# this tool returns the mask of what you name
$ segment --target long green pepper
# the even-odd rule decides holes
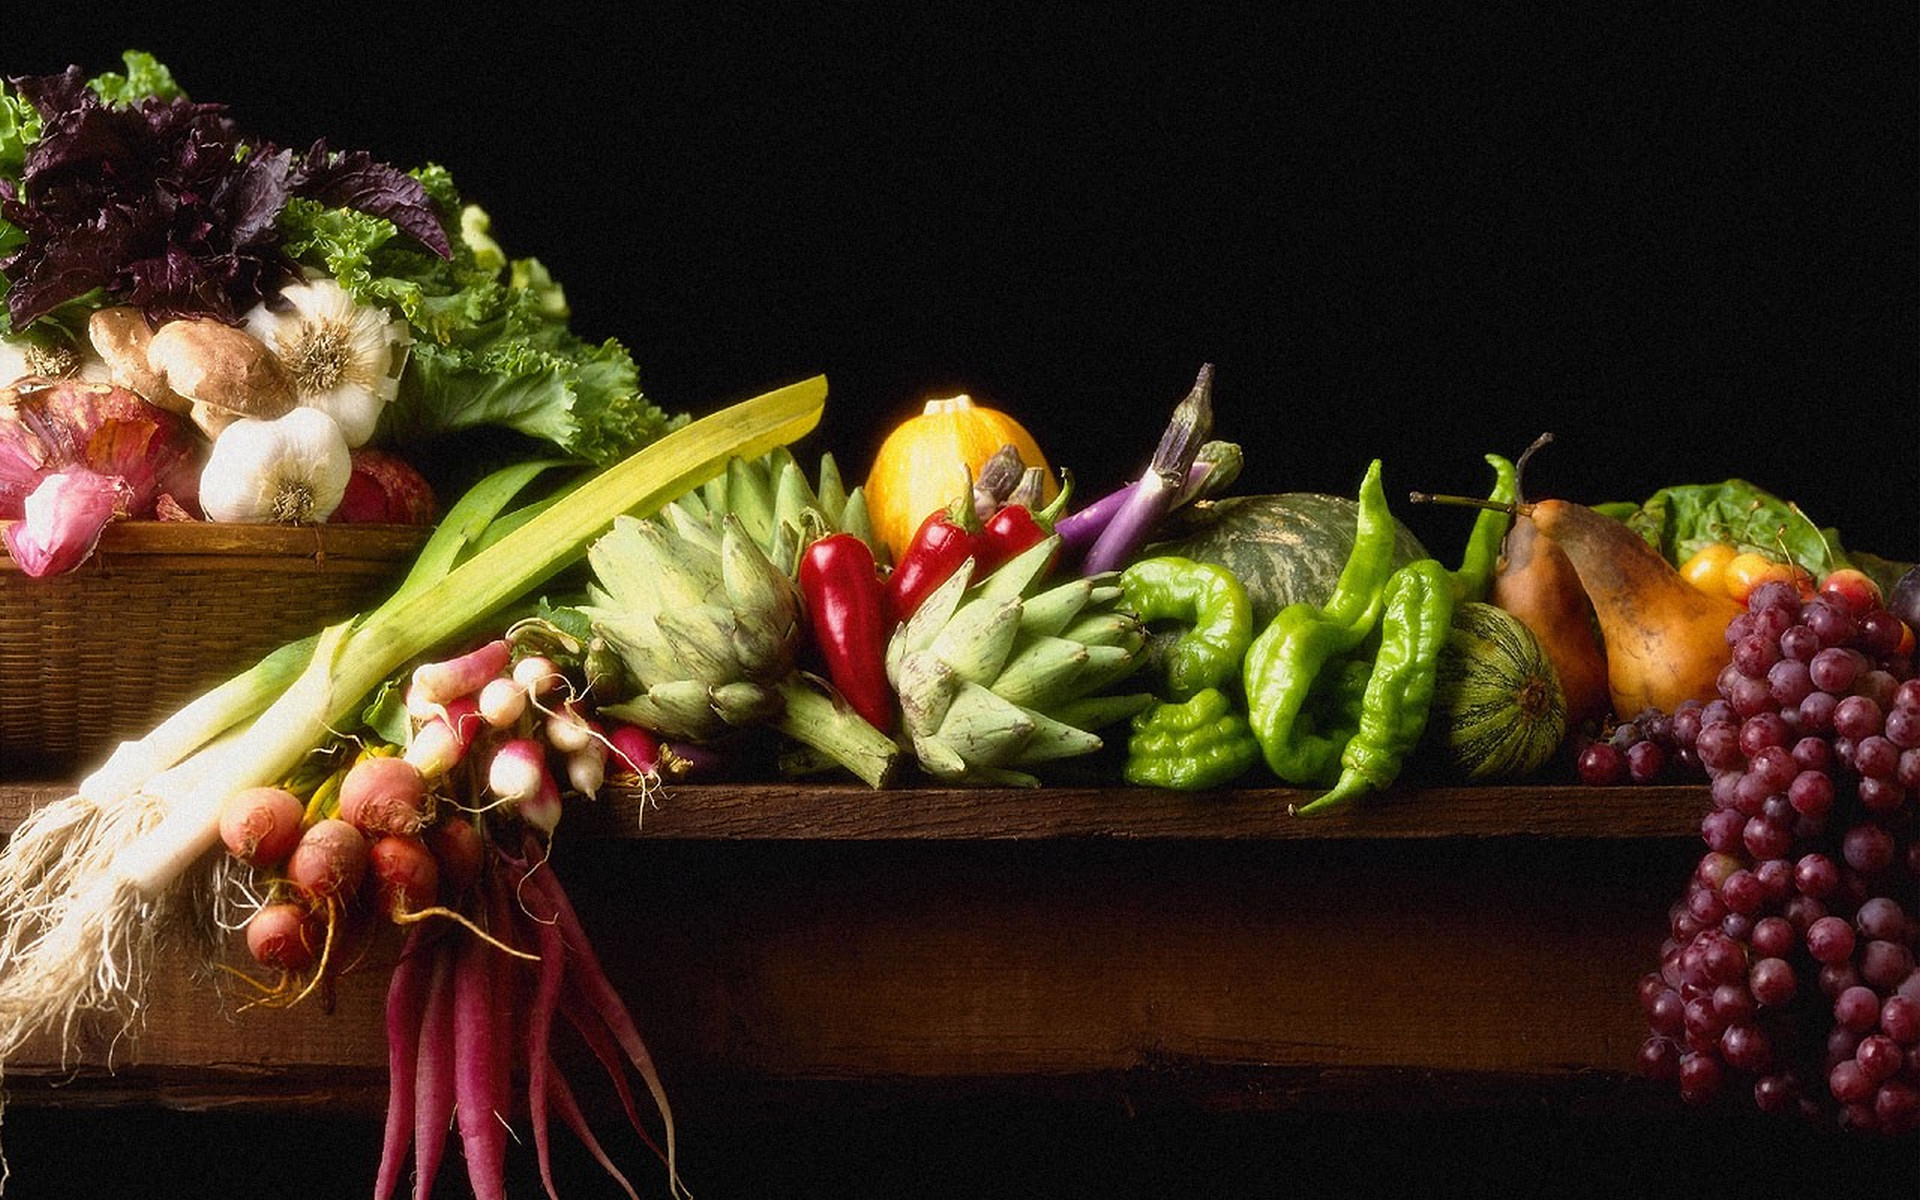
[[[1335,664],[1361,647],[1373,633],[1381,615],[1392,568],[1396,528],[1382,485],[1380,459],[1372,461],[1359,490],[1354,543],[1332,594],[1323,606],[1298,601],[1281,610],[1251,645],[1242,668],[1250,723],[1269,768],[1282,782],[1296,786],[1327,787],[1340,777],[1342,752],[1354,728],[1345,721],[1329,721],[1325,702],[1329,687],[1345,673]]]
[[[1455,608],[1454,576],[1433,559],[1420,559],[1395,571],[1388,584],[1380,624],[1380,639],[1362,699],[1358,725],[1340,752],[1341,771],[1333,786],[1309,804],[1294,810],[1296,815],[1313,815],[1363,794],[1389,786],[1397,778],[1407,755],[1418,745],[1425,730],[1436,683],[1439,654],[1448,637]]]
[[[1510,508],[1486,508],[1481,510],[1470,533],[1463,555],[1461,566],[1450,573],[1456,601],[1485,601],[1503,550],[1504,540],[1512,524],[1513,514]],[[1513,505],[1517,499],[1518,473],[1514,463],[1498,455],[1488,454],[1484,460],[1495,470],[1495,483],[1486,500],[1492,505]]]

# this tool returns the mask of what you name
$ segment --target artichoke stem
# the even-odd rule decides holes
[[[844,766],[872,788],[882,788],[892,781],[900,760],[901,748],[889,737],[836,698],[796,673],[788,675],[776,688],[785,700],[784,711],[770,723],[781,733],[816,750]]]

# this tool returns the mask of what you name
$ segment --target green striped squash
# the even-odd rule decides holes
[[[1241,580],[1253,605],[1253,630],[1261,631],[1280,609],[1293,602],[1326,603],[1351,552],[1357,520],[1358,501],[1348,497],[1304,492],[1231,496],[1187,506],[1175,512],[1165,539],[1148,548],[1151,555],[1177,555],[1225,567]],[[1394,561],[1397,567],[1428,555],[1418,539],[1403,525],[1397,527]]]
[[[1518,779],[1540,770],[1556,753],[1567,733],[1566,700],[1554,670],[1538,638],[1516,617],[1491,603],[1465,602],[1457,607],[1449,638],[1440,656],[1426,737],[1449,772],[1475,780]]]

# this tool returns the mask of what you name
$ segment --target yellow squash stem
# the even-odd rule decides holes
[[[64,844],[69,869],[48,874],[9,870],[5,860],[16,852],[11,839],[0,861],[0,1067],[30,1036],[50,1028],[70,1039],[77,1015],[88,1010],[137,1012],[145,968],[161,923],[148,918],[170,905],[174,889],[218,843],[218,812],[227,795],[281,777],[355,713],[369,693],[405,663],[473,630],[576,558],[622,512],[643,516],[721,472],[732,457],[755,458],[803,436],[818,424],[827,384],[817,376],[731,406],[672,432],[585,482],[430,584],[403,588],[373,612],[323,632],[304,671],[262,712],[256,686],[236,687],[234,702],[260,715],[172,768],[193,787],[157,803],[140,780],[118,798],[88,799],[76,795],[48,806],[31,820],[84,833]]]

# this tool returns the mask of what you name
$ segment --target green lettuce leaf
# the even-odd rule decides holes
[[[650,402],[640,390],[637,368],[627,348],[615,339],[592,344],[573,333],[564,292],[537,259],[509,259],[494,240],[485,210],[463,203],[445,168],[432,164],[412,172],[442,212],[460,214],[459,232],[448,260],[426,253],[383,218],[298,200],[288,204],[281,221],[292,256],[332,275],[355,299],[395,309],[411,323],[417,337],[394,404],[389,406],[379,437],[393,444],[415,443],[485,426],[504,428],[548,443],[585,462],[604,466],[685,423],[686,414],[669,415]]]
[[[1790,560],[1818,576],[1849,563],[1836,532],[1819,526],[1797,506],[1747,481],[1736,478],[1715,484],[1676,485],[1661,489],[1638,505],[1619,507],[1623,521],[1678,566],[1707,544],[1720,542]]]
[[[169,102],[187,97],[174,79],[169,69],[147,52],[126,49],[121,56],[127,72],[123,75],[111,72],[102,73],[87,81],[94,92],[107,104],[133,104],[151,98]]]

